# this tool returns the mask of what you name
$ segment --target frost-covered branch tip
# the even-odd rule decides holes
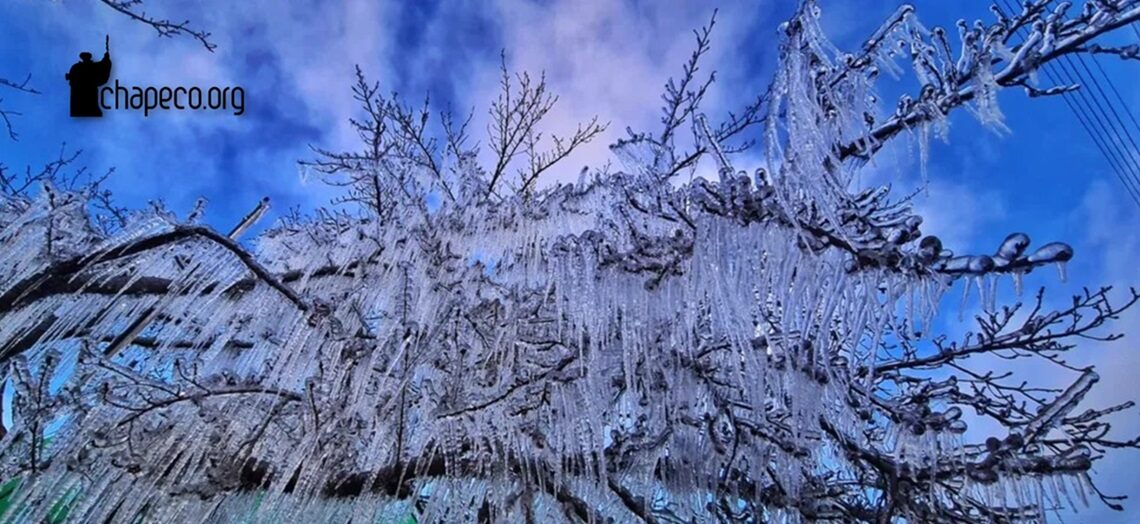
[[[1000,128],[1002,119],[995,92],[1002,87],[1025,85],[1031,96],[1057,93],[1071,88],[1064,86],[1037,88],[1034,74],[1047,64],[1067,55],[1109,53],[1128,58],[1134,55],[1134,46],[1106,47],[1091,42],[1102,35],[1140,20],[1140,4],[1134,0],[1090,1],[1077,13],[1071,15],[1072,3],[1034,0],[1025,2],[1020,13],[1007,13],[994,4],[995,21],[987,24],[978,20],[972,27],[964,21],[958,21],[956,51],[945,28],[938,27],[928,30],[919,24],[913,9],[902,9],[865,42],[863,54],[857,57],[845,55],[825,72],[830,89],[839,89],[841,84],[874,80],[881,68],[898,71],[895,61],[900,56],[908,60],[922,86],[920,93],[899,97],[894,114],[881,121],[869,112],[865,131],[856,139],[836,144],[838,157],[844,159],[871,155],[903,130],[930,126],[941,127],[940,122],[954,109],[970,104],[971,112],[984,124]],[[799,30],[792,24],[790,32]]]
[[[210,40],[211,34],[202,30],[192,28],[189,20],[178,22],[148,15],[144,9],[143,0],[100,0],[103,4],[133,20],[149,26],[155,30],[160,37],[172,37],[186,35],[197,41],[208,51],[213,52],[217,46]]]

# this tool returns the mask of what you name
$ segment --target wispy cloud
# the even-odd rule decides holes
[[[474,113],[473,136],[485,143],[487,108],[499,90],[499,51],[506,51],[509,70],[548,74],[549,87],[560,99],[544,125],[545,133],[566,134],[594,116],[613,124],[608,132],[570,159],[553,177],[566,179],[586,164],[597,169],[612,159],[607,146],[629,126],[637,130],[656,129],[663,83],[678,72],[694,45],[692,32],[712,16],[711,6],[631,2],[498,0],[494,2],[376,2],[360,0],[337,2],[256,0],[218,5],[192,1],[152,6],[155,15],[185,18],[211,32],[219,48],[211,54],[191,39],[159,39],[149,28],[95,4],[23,2],[17,13],[25,41],[37,40],[41,61],[27,66],[50,87],[38,106],[29,108],[30,120],[45,121],[53,132],[35,135],[28,150],[54,151],[61,135],[94,153],[90,161],[117,166],[121,179],[111,185],[132,203],[161,196],[177,208],[187,208],[201,194],[225,208],[223,221],[235,217],[260,194],[274,193],[288,205],[311,207],[325,203],[332,194],[298,182],[292,162],[309,155],[309,143],[333,149],[354,147],[356,138],[346,120],[357,111],[349,90],[357,63],[386,90],[398,91],[411,104],[430,94],[437,109]],[[105,34],[111,34],[116,77],[125,83],[144,85],[232,85],[246,88],[247,116],[165,112],[145,118],[136,114],[115,114],[96,125],[68,120],[62,109],[67,86],[56,79],[80,50],[98,51]],[[713,48],[703,67],[720,72],[721,82],[709,96],[706,110],[715,115],[748,101],[739,90],[762,90],[755,63],[734,63],[742,42],[775,41],[769,28],[776,22],[753,2],[736,1],[722,7]]]

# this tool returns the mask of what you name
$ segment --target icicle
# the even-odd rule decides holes
[[[977,286],[980,299],[983,308],[987,311],[992,311],[990,304],[991,297],[987,291],[988,291],[984,281],[985,277],[984,275],[978,275],[973,278],[974,285]]]
[[[969,293],[971,287],[968,283],[963,286],[963,294],[959,304],[958,312],[958,316],[957,318],[959,322],[963,321],[964,319],[966,308],[968,303]]]

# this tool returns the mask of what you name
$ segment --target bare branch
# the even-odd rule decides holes
[[[191,28],[189,21],[177,22],[166,19],[150,16],[142,9],[144,0],[100,0],[103,4],[136,21],[152,27],[160,37],[170,37],[186,35],[198,41],[208,51],[213,52],[217,46],[210,41],[211,33]]]

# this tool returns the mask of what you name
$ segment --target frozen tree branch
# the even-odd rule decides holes
[[[125,245],[112,245],[102,250],[56,262],[29,276],[6,287],[4,293],[0,294],[0,311],[9,311],[16,307],[31,293],[42,287],[50,289],[69,280],[92,265],[129,257],[149,250],[160,249],[168,245],[190,238],[201,238],[216,244],[231,253],[245,265],[259,279],[279,292],[301,310],[308,310],[308,305],[293,291],[281,282],[235,242],[206,227],[200,226],[175,226],[169,231],[140,239]]]
[[[190,21],[176,22],[167,19],[154,17],[147,14],[143,6],[143,0],[100,0],[103,4],[133,20],[152,27],[160,37],[172,37],[185,35],[197,41],[208,51],[213,52],[217,45],[210,41],[210,33],[191,27]]]
[[[31,80],[31,76],[30,74],[22,81],[17,83],[8,79],[0,77],[0,86],[31,94],[41,94],[39,91],[29,85]]]
[[[1096,329],[1102,327],[1107,320],[1114,318],[1140,301],[1140,296],[1133,289],[1129,300],[1116,307],[1109,302],[1108,293],[1111,288],[1105,288],[1074,297],[1071,308],[1057,311],[1042,312],[1043,300],[1043,289],[1037,293],[1033,310],[1017,325],[1012,322],[1021,305],[988,314],[986,318],[977,318],[980,330],[974,343],[945,345],[941,342],[936,341],[936,350],[931,354],[923,356],[908,352],[903,360],[875,365],[874,372],[881,373],[907,369],[937,368],[941,366],[975,354],[993,353],[998,351],[1013,350],[1029,352],[1058,353],[1076,347],[1071,344],[1060,344],[1059,341],[1091,336]]]
[[[911,43],[911,57],[924,85],[921,95],[900,97],[896,114],[858,139],[838,146],[837,152],[839,160],[870,155],[899,133],[942,118],[956,108],[976,99],[983,123],[997,123],[990,107],[996,107],[994,89],[1025,84],[1027,78],[1045,64],[1064,56],[1079,53],[1112,53],[1128,59],[1132,54],[1128,48],[1115,49],[1086,44],[1098,36],[1140,20],[1140,8],[1129,1],[1093,3],[1078,16],[1066,20],[1065,15],[1071,4],[1065,1],[1050,11],[1048,0],[1026,2],[1022,12],[1011,20],[998,13],[998,21],[988,26],[979,24],[972,29],[960,22],[961,51],[957,62],[950,62],[952,53],[943,29],[935,28],[924,40],[921,33]],[[879,52],[883,36],[905,26],[913,16],[913,10],[901,10],[897,16],[865,44],[866,58],[852,61],[849,67],[840,70],[837,80],[854,75],[873,75],[877,73],[872,56]],[[1011,42],[1018,29],[1033,28],[1025,40],[1018,43]]]
[[[603,132],[607,126],[599,123],[597,117],[584,124],[580,124],[574,134],[569,139],[552,136],[553,149],[543,152],[539,148],[543,133],[537,128],[557,101],[557,96],[547,93],[544,73],[535,84],[527,73],[517,75],[513,81],[506,65],[505,52],[501,58],[500,96],[490,106],[491,122],[488,126],[489,144],[496,159],[487,184],[488,192],[494,194],[499,183],[517,156],[525,156],[527,165],[519,173],[519,185],[515,192],[522,195],[530,194],[540,175],[581,146],[589,142]]]
[[[626,169],[584,172],[577,183],[542,185],[540,176],[604,129],[594,120],[543,145],[542,123],[556,101],[543,80],[501,71],[502,93],[491,105],[489,166],[481,166],[468,133],[470,120],[381,93],[359,70],[353,87],[361,149],[343,154],[317,147],[301,169],[342,190],[341,208],[288,217],[258,237],[251,250],[208,228],[178,218],[160,205],[132,213],[103,211],[117,226],[102,232],[90,223],[100,193],[47,186],[40,192],[5,170],[0,213],[0,356],[13,390],[11,424],[0,438],[0,474],[22,480],[12,504],[24,521],[43,521],[63,486],[76,489],[76,520],[248,518],[290,521],[416,521],[627,522],[1040,522],[1055,508],[1080,506],[1088,493],[1114,509],[1121,504],[1091,482],[1097,461],[1140,449],[1140,436],[1123,434],[1112,423],[1135,404],[1091,405],[1097,372],[1070,359],[1085,340],[1116,341],[1108,326],[1140,300],[1136,290],[1119,300],[1106,289],[1086,292],[1063,306],[1000,304],[999,284],[1019,290],[1027,274],[1070,261],[1074,250],[1060,241],[1034,245],[1026,234],[1012,233],[989,254],[955,254],[921,229],[922,219],[888,187],[859,187],[859,161],[906,128],[925,136],[954,108],[965,106],[989,124],[999,125],[993,90],[1016,85],[1044,95],[1028,78],[1036,66],[1063,53],[1092,52],[1092,39],[1132,19],[1136,1],[1095,2],[1073,18],[1039,1],[986,27],[963,26],[956,51],[942,30],[924,30],[911,8],[901,8],[856,54],[843,54],[827,41],[810,0],[782,30],[780,62],[769,88],[719,123],[700,106],[715,84],[702,68],[714,22],[696,33],[696,49],[664,91],[660,130],[630,133],[612,148]],[[873,99],[875,72],[899,49],[908,50],[923,93],[883,120]],[[957,342],[929,331],[947,290],[978,288],[977,329]],[[1036,359],[1072,380],[1048,385],[1016,365]],[[761,148],[764,169],[739,172],[748,145]],[[695,175],[697,163],[711,158],[719,172],[712,180]],[[673,178],[685,169],[695,173],[688,183]],[[1018,41],[1016,30],[1041,34]]]
[[[0,88],[7,88],[19,92],[30,94],[41,94],[38,90],[30,86],[31,77],[30,73],[23,81],[19,82],[12,81],[6,78],[0,77]],[[12,117],[22,115],[19,112],[6,108],[2,105],[4,100],[0,97],[0,119],[3,119],[10,140],[17,141],[19,136],[16,132],[12,122]]]
[[[1140,60],[1140,46],[1135,44],[1119,47],[1104,47],[1097,44],[1093,44],[1085,48],[1076,49],[1077,53],[1099,54],[1105,54],[1114,55],[1123,60]]]
[[[708,151],[709,143],[695,143],[690,151],[682,152],[676,140],[678,129],[685,124],[694,122],[706,94],[715,81],[715,71],[700,79],[701,59],[711,50],[711,37],[716,21],[716,10],[708,24],[695,32],[695,49],[683,66],[679,81],[671,78],[666,83],[662,97],[664,104],[661,109],[662,132],[657,137],[627,129],[629,138],[620,140],[610,147],[621,156],[646,144],[654,158],[634,160],[651,164],[662,180],[668,180],[686,170],[693,168]],[[766,120],[768,94],[764,93],[738,112],[730,112],[726,120],[718,124],[711,138],[727,152],[739,153],[754,145],[754,140],[747,140],[733,146],[727,143]]]

